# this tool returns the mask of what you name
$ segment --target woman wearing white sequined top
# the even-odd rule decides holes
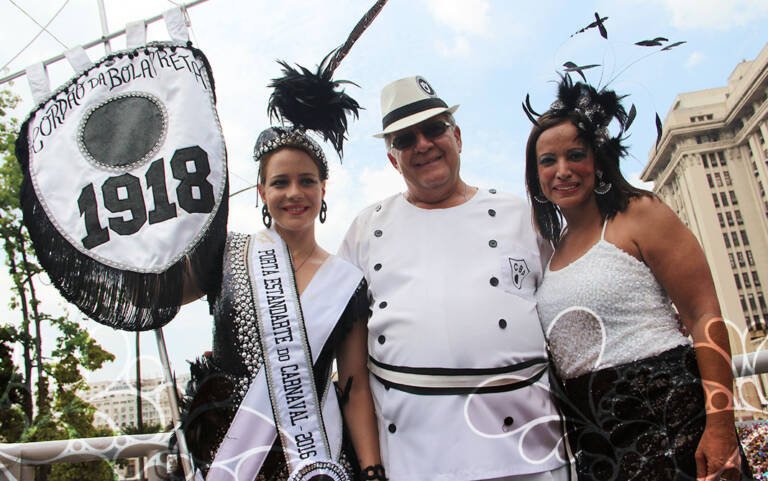
[[[740,463],[733,413],[732,379],[728,339],[707,262],[696,239],[671,210],[651,193],[633,187],[621,176],[619,161],[626,151],[621,139],[630,121],[616,94],[563,78],[557,100],[537,121],[528,140],[526,155],[526,181],[538,231],[556,247],[537,294],[538,308],[556,373],[561,379],[561,403],[567,418],[580,480],[640,480],[739,479]],[[690,340],[679,332],[671,302],[677,307],[680,318],[692,336],[694,349]],[[616,119],[622,132],[611,138],[606,126]]]

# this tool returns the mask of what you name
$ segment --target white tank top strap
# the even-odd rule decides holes
[[[607,219],[603,221],[603,225],[601,235],[601,240],[605,241],[605,233],[608,221],[607,220]]]

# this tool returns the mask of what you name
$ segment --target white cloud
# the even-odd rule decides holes
[[[359,176],[359,180],[363,190],[364,204],[368,205],[376,201],[405,190],[404,182],[399,172],[390,165],[386,165],[379,168],[365,168]]]
[[[768,3],[764,0],[732,0],[725,2],[718,0],[662,0],[663,7],[670,13],[672,18],[671,22],[673,26],[682,29],[712,29],[725,31],[745,24],[759,18],[768,16]]]
[[[487,34],[490,28],[491,21],[490,16],[490,5],[488,1],[478,1],[468,2],[464,0],[427,0],[427,5],[430,12],[438,22],[442,23],[459,33],[466,33],[483,36]]]
[[[460,35],[453,38],[453,43],[449,44],[439,39],[435,40],[435,45],[438,52],[443,56],[449,58],[456,58],[469,57],[471,54],[471,48],[468,39],[464,36]]]
[[[639,188],[648,190],[652,191],[654,187],[654,182],[644,182],[640,177],[641,172],[630,172],[626,177],[627,181],[632,185]]]
[[[685,62],[685,66],[690,69],[698,65],[703,61],[705,57],[703,53],[696,51],[691,54]]]
[[[448,41],[439,38],[435,40],[435,47],[442,56],[448,58],[466,58],[471,56],[472,50],[470,42],[470,37],[480,37],[489,38],[491,29],[490,4],[486,1],[467,2],[463,0],[425,0],[430,13],[437,22],[446,26],[456,34]]]

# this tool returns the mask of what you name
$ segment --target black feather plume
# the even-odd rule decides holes
[[[577,35],[586,31],[587,30],[597,27],[602,24],[603,31],[605,28],[603,22],[609,18],[607,17],[601,17],[595,12],[596,21],[592,22],[586,26],[573,33],[570,37]],[[605,37],[603,38],[607,38],[607,31]],[[601,33],[602,36],[602,30]]]
[[[329,68],[332,74],[351,49],[354,44],[362,34],[370,25],[382,9],[388,0],[377,0],[374,4],[358,22],[346,40],[334,53],[333,57],[329,63]]]
[[[573,62],[569,61],[563,64],[564,69],[563,71],[567,73],[575,72],[586,82],[587,82],[586,78],[583,72],[585,70],[591,69],[600,66],[599,64],[592,64],[580,66]]]
[[[652,39],[643,40],[638,42],[635,42],[635,45],[640,46],[650,47],[653,46],[661,46],[663,42],[667,42],[668,40],[667,38],[663,37],[656,37]]]
[[[532,107],[530,101],[530,94],[526,94],[525,103],[524,107],[525,106],[529,112],[537,117],[541,115],[535,111]]]
[[[267,110],[270,117],[290,122],[294,127],[318,132],[326,141],[330,141],[341,158],[343,154],[343,142],[346,137],[347,122],[347,114],[351,114],[357,119],[360,106],[356,101],[339,88],[344,84],[357,85],[352,82],[343,80],[333,80],[329,60],[336,53],[335,49],[325,57],[314,73],[299,65],[295,69],[282,60],[277,62],[282,66],[283,76],[272,80],[269,86],[274,89],[269,101]]]
[[[629,128],[633,122],[636,116],[637,112],[636,108],[634,104],[633,103],[628,114],[626,122],[623,128],[623,130],[625,130],[629,129]]]
[[[574,84],[569,75],[561,76],[561,81],[558,86],[558,91],[557,98],[563,105],[563,109],[567,110],[571,110],[576,107],[581,91],[580,84]]]
[[[539,124],[536,118],[531,110],[529,110],[525,103],[522,103],[522,106],[523,110],[528,118],[534,125],[538,126]]]
[[[599,30],[601,36],[605,39],[609,38],[608,37],[607,31],[604,25],[603,20],[596,11],[594,15],[596,19],[595,23],[597,26]]]
[[[668,45],[661,49],[661,51],[666,51],[671,50],[671,49],[681,45],[687,43],[686,41],[679,41]]]

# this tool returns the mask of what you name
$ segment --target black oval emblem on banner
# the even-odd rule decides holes
[[[100,165],[115,168],[128,167],[145,161],[159,149],[165,136],[166,128],[166,118],[164,110],[159,100],[147,94],[137,92],[111,98],[95,108],[83,119],[80,132],[80,144],[87,158]]]

